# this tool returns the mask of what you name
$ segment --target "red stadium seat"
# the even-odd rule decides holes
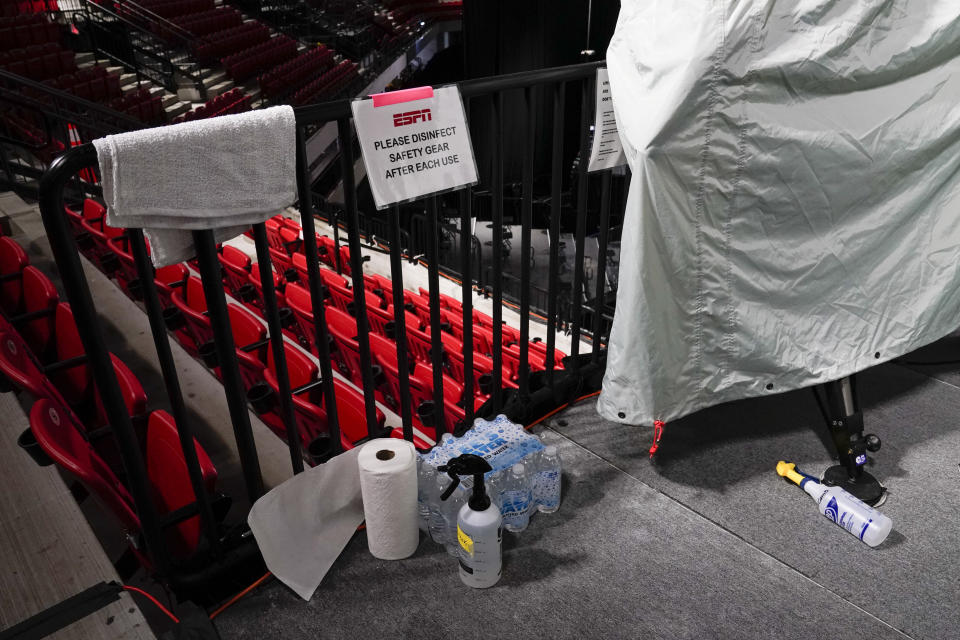
[[[139,531],[140,523],[133,507],[133,501],[127,490],[90,444],[81,436],[80,429],[70,411],[47,399],[42,399],[35,402],[30,412],[30,428],[39,445],[51,460],[74,477],[131,532]]]
[[[160,410],[151,413],[147,422],[146,453],[145,459],[148,477],[153,488],[154,499],[161,513],[171,513],[194,502],[196,498],[192,488],[175,421],[167,412]],[[199,516],[195,516],[175,525],[168,535],[168,540],[175,555],[179,557],[187,557],[196,549],[200,538],[201,525]],[[214,493],[217,477],[217,472],[211,460],[199,443],[195,439],[194,443],[204,487],[208,493]]]
[[[298,432],[305,447],[316,436],[327,433],[326,415],[322,408],[322,388],[318,385],[293,394],[295,417]],[[318,366],[301,351],[292,345],[285,343],[284,350],[290,384],[292,391],[318,381]],[[286,438],[286,426],[280,412],[279,402],[275,402],[271,410],[260,415],[263,420],[280,438]],[[271,351],[268,355],[268,364],[262,375],[275,395],[280,393],[276,373],[276,365]]]
[[[361,361],[359,349],[359,344],[356,339],[357,333],[357,327],[355,319],[336,308],[327,307],[325,313],[328,329],[333,340],[336,345],[339,356],[339,360],[342,364],[341,372],[345,377],[349,377],[354,383],[362,387],[363,383]]]
[[[21,246],[9,237],[0,237],[0,310],[3,314],[8,316],[16,314],[22,311],[23,289],[21,278],[23,269],[29,264],[29,258]]]
[[[31,354],[29,349],[18,333],[10,326],[0,322],[0,379],[3,379],[14,388],[21,391],[25,391],[35,398],[46,397],[48,393],[46,377]]]
[[[23,293],[23,314],[30,314],[31,318],[20,322],[15,317],[10,320],[37,358],[44,362],[48,361],[52,353],[51,343],[55,328],[55,311],[60,298],[51,280],[33,266],[26,266],[22,271]]]
[[[334,389],[337,405],[337,415],[340,428],[342,446],[347,449],[352,448],[359,441],[368,437],[363,394],[339,379],[334,379]],[[294,400],[298,429],[305,444],[317,436],[328,432],[327,419],[324,409],[324,394],[321,385],[315,385],[303,392],[294,394]],[[286,345],[285,352],[292,389],[316,382],[318,370],[316,364],[300,351],[291,345]],[[268,383],[275,393],[279,394],[279,386],[276,379],[275,368],[271,355],[269,366],[264,375]],[[275,411],[269,422],[274,430],[283,429],[283,422]],[[384,415],[378,408],[376,412],[377,429],[382,429],[385,421]],[[280,435],[285,438],[285,429]]]
[[[232,294],[236,294],[240,288],[249,283],[249,277],[251,266],[251,261],[248,255],[242,251],[234,247],[227,245],[223,245],[218,256],[220,263],[224,270],[224,279],[225,283]]]
[[[200,346],[213,339],[213,335],[209,319],[206,315],[207,307],[201,280],[194,276],[189,276],[186,281],[185,286],[173,291],[171,295],[171,302],[181,313],[185,322],[186,333],[192,338],[182,345],[192,355],[198,355]]]
[[[131,496],[119,479],[91,445],[80,435],[70,411],[55,403],[45,399],[35,403],[30,413],[30,428],[40,447],[58,466],[74,477],[112,513],[131,534],[135,534],[140,527]],[[162,516],[194,502],[175,426],[163,412],[155,412],[148,421],[145,460],[153,497]],[[171,548],[178,557],[187,557],[196,550],[199,537],[198,516],[176,525],[169,530]],[[197,453],[205,486],[212,491],[216,478],[216,472],[206,453],[197,444]],[[147,560],[140,555],[142,563],[149,564]]]
[[[248,281],[254,288],[249,298],[242,298],[245,304],[250,308],[259,313],[263,312],[264,306],[262,281],[261,283],[259,265],[255,263],[251,265]],[[284,293],[286,284],[281,275],[274,271],[272,271],[277,300],[278,307],[286,306]]]

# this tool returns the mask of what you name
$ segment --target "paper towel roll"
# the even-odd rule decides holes
[[[363,446],[358,457],[359,476],[369,550],[377,558],[391,560],[406,558],[413,554],[419,543],[416,455],[413,443],[393,438],[383,438],[370,441]]]

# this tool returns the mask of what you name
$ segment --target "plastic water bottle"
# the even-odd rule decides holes
[[[459,557],[459,550],[460,546],[458,542],[457,527],[457,523],[460,510],[467,501],[469,496],[467,490],[461,485],[444,501],[440,503],[439,510],[444,520],[445,526],[445,546],[448,554],[455,557]]]
[[[429,510],[428,529],[431,539],[438,544],[445,544],[447,541],[446,523],[443,515],[440,510],[440,496],[448,483],[448,481],[442,473],[435,474],[428,498],[429,506]]]
[[[545,513],[553,513],[559,509],[561,494],[561,461],[556,446],[550,445],[545,448],[540,457],[540,466],[535,483],[535,490],[538,494],[538,511]]]
[[[421,530],[428,531],[428,527],[430,515],[430,505],[429,498],[430,490],[433,486],[435,482],[436,472],[435,468],[427,463],[423,462],[422,457],[418,456],[418,502],[419,524]]]
[[[501,493],[501,510],[504,526],[508,531],[521,532],[526,529],[529,523],[531,499],[531,492],[526,475],[524,463],[518,463],[513,466],[505,483],[505,489]]]

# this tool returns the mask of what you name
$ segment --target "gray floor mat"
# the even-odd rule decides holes
[[[913,636],[928,638],[956,638],[960,622],[960,553],[960,499],[958,470],[960,434],[955,427],[960,416],[960,390],[897,365],[883,365],[861,375],[859,387],[865,412],[866,431],[878,433],[884,445],[871,462],[871,470],[891,490],[883,511],[894,520],[894,530],[884,545],[872,550],[818,514],[811,498],[774,474],[777,459],[795,460],[802,469],[818,475],[832,463],[825,442],[827,435],[810,390],[717,406],[667,425],[655,463],[648,459],[653,430],[618,425],[601,420],[590,401],[568,411],[552,423],[556,429],[645,483],[674,498],[852,602]]]

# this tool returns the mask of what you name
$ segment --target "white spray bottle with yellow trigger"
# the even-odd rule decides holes
[[[879,545],[888,535],[892,527],[892,521],[887,516],[868,505],[840,487],[826,485],[796,469],[795,464],[779,461],[776,468],[778,474],[791,480],[807,492],[817,503],[822,514],[852,535],[872,547]]]
[[[438,467],[438,471],[447,473],[453,481],[440,497],[445,501],[459,485],[461,475],[473,475],[473,485],[471,497],[459,511],[457,523],[457,536],[459,547],[460,578],[466,585],[476,588],[487,588],[497,583],[501,575],[502,518],[499,507],[492,503],[486,492],[483,475],[492,470],[490,464],[481,457],[473,454],[463,454],[448,461],[446,465]]]

